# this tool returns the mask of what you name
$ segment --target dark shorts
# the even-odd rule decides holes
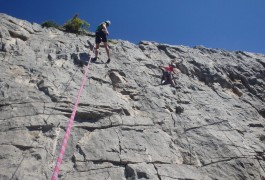
[[[96,32],[96,36],[95,40],[96,44],[98,44],[102,42],[107,42],[107,35],[102,31],[98,31],[100,32]]]
[[[172,80],[172,74],[169,72],[162,69],[163,74],[161,78],[161,83],[162,85],[169,84],[169,83],[172,84],[173,82],[172,83],[173,78]]]
[[[163,70],[161,71],[163,71],[162,74],[163,72],[162,78],[170,78],[171,77],[171,73],[167,71]]]

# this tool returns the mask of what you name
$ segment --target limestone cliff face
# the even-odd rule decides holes
[[[104,49],[101,49],[100,60],[92,64],[76,115],[70,138],[60,173],[60,179],[71,180],[75,179],[94,180],[108,179],[117,180],[149,179],[156,180],[191,179],[262,179],[265,175],[265,143],[265,55],[239,51],[233,52],[217,49],[210,49],[198,46],[193,48],[182,46],[174,46],[152,42],[141,42],[137,45],[121,40],[111,40],[110,47],[112,62],[108,65],[103,64],[107,59]],[[81,82],[85,67],[84,65],[89,56],[89,49],[94,42],[94,38],[90,36],[78,36],[53,29],[43,29],[40,25],[17,19],[0,13],[0,179],[39,180],[50,179],[58,154],[62,140]],[[160,84],[161,71],[158,65],[167,65],[174,58],[179,72],[176,80],[178,88]]]

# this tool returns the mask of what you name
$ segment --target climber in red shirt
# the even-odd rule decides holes
[[[172,74],[175,73],[173,74],[177,74],[177,73],[174,68],[175,68],[175,65],[174,64],[170,64],[167,66],[158,66],[162,69],[163,73],[161,80],[161,81],[162,86],[163,84],[167,84],[168,82],[173,86],[175,86],[176,85],[174,81],[173,80]]]

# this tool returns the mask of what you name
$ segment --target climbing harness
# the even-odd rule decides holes
[[[83,76],[81,85],[76,99],[75,104],[73,108],[71,116],[67,126],[67,129],[64,135],[63,141],[58,158],[55,166],[51,180],[57,180],[61,164],[62,164],[63,157],[66,150],[68,141],[70,136],[70,132],[74,122],[74,120],[76,113],[80,98],[85,84],[86,79],[90,65],[91,59],[92,56],[90,55],[88,63],[86,67],[85,72]],[[94,51],[94,46],[92,51],[93,53]]]

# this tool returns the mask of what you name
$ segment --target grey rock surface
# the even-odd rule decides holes
[[[91,64],[83,93],[78,108],[60,173],[59,179],[120,180],[147,179],[158,180],[191,179],[205,180],[212,179],[261,179],[265,177],[265,55],[240,51],[227,51],[220,49],[211,49],[200,46],[192,48],[184,46],[175,46],[153,42],[143,41],[137,45],[121,40],[110,40],[111,64],[105,65],[107,58],[104,48],[100,48],[100,60]],[[43,28],[37,24],[14,18],[5,14],[0,14],[0,179],[44,179],[50,179],[77,95],[94,40],[92,36],[79,36],[51,28]],[[161,71],[159,65],[168,65],[173,59],[179,72],[176,78],[177,88],[160,84]]]

